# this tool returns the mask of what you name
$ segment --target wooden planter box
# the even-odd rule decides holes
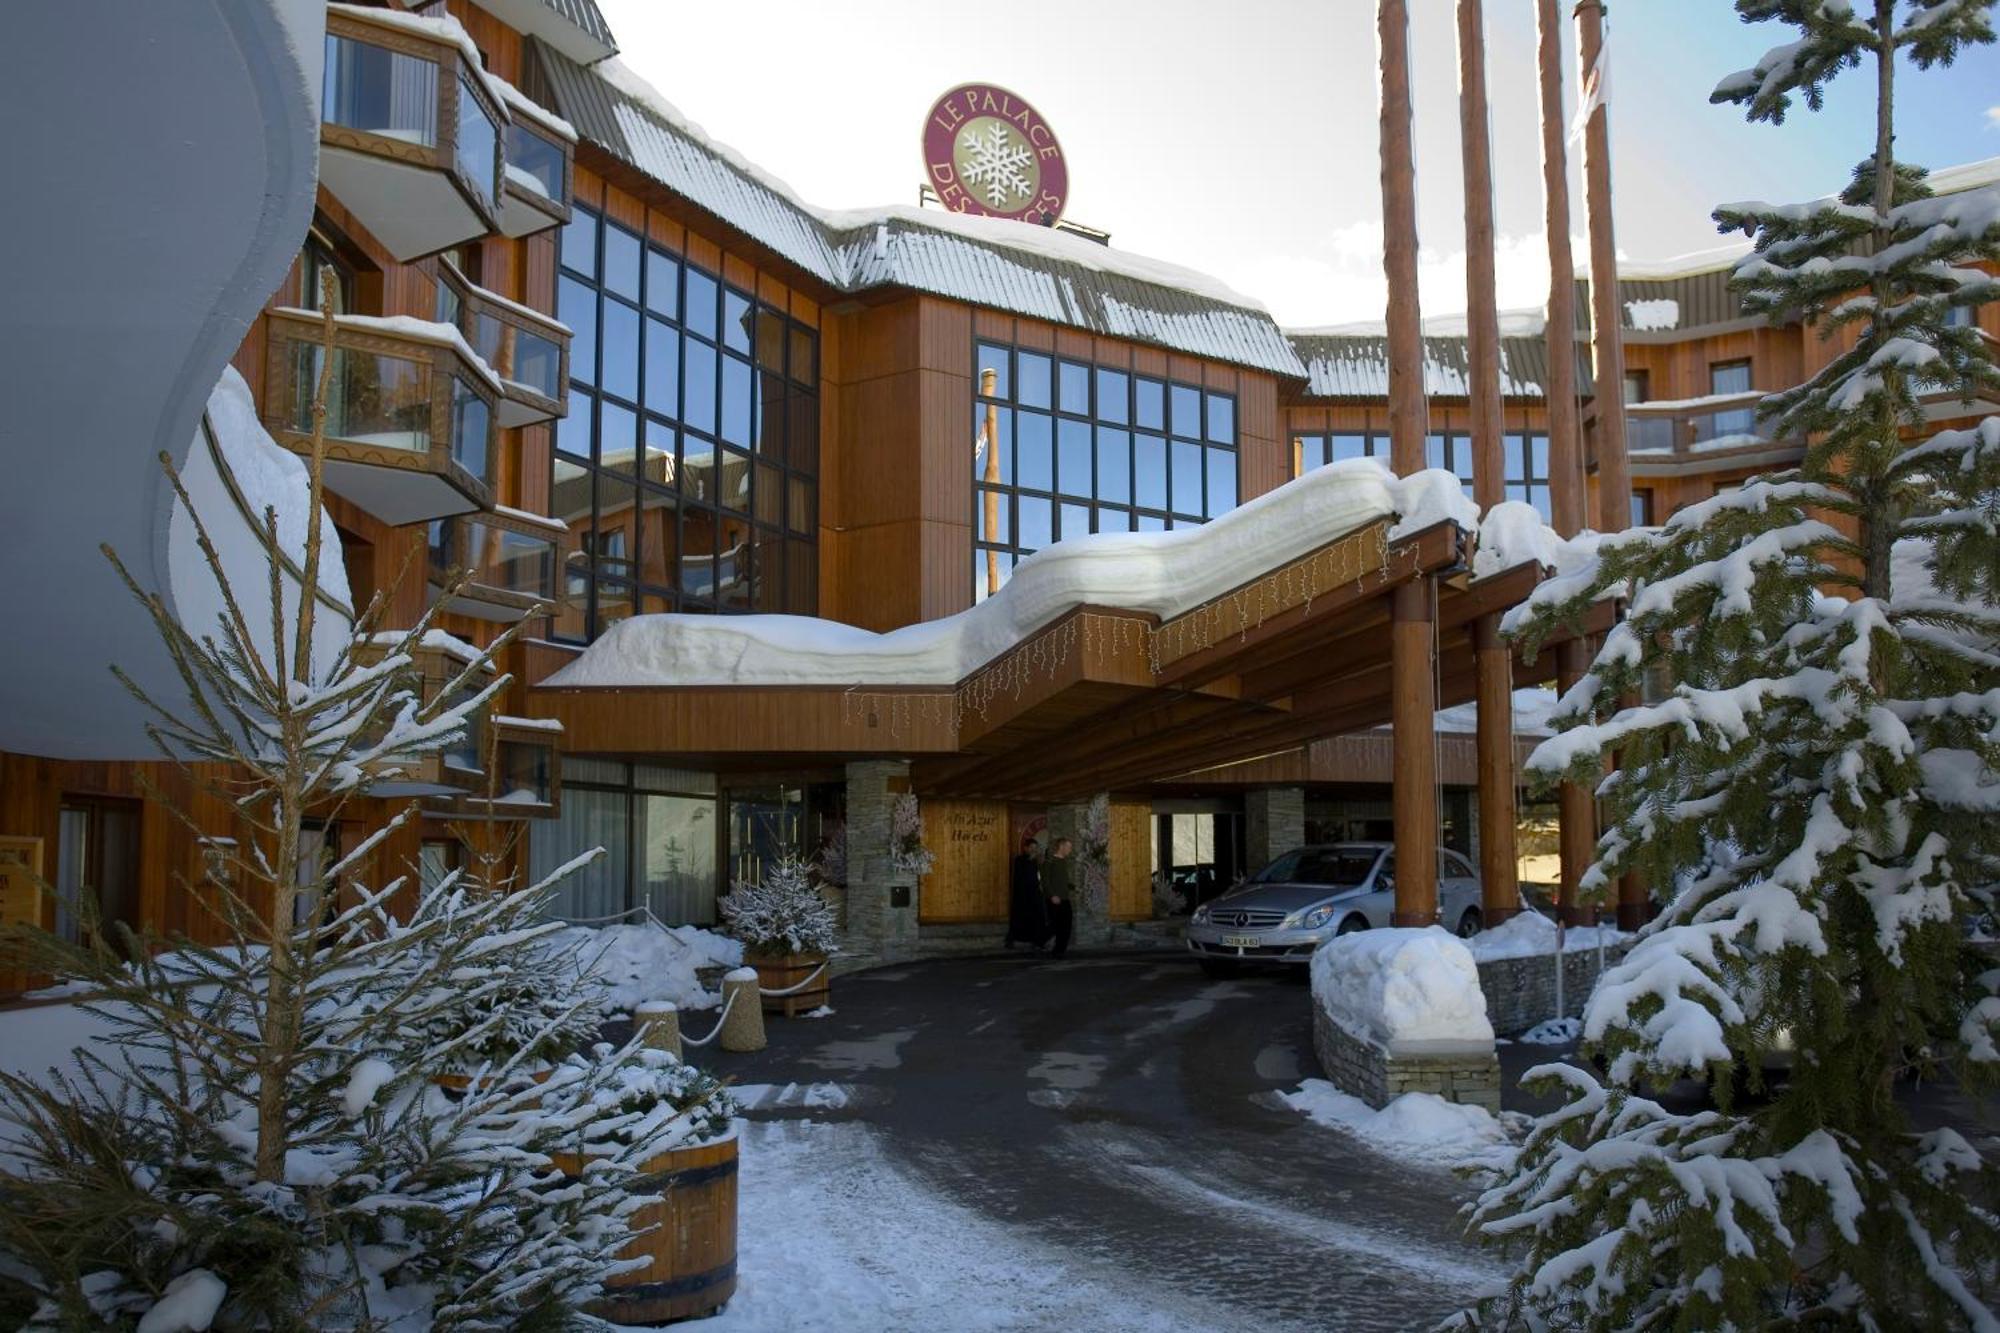
[[[618,1325],[649,1325],[712,1314],[731,1298],[737,1285],[738,1150],[734,1135],[719,1142],[672,1150],[650,1160],[631,1192],[651,1200],[631,1215],[634,1229],[643,1231],[619,1257],[646,1259],[645,1264],[609,1279],[605,1297],[591,1304],[588,1312]],[[555,1154],[555,1166],[568,1175],[580,1175],[586,1159],[577,1155]]]
[[[781,995],[763,995],[764,1012],[780,1014],[788,1017],[810,1012],[826,1005],[830,996],[830,975],[825,969],[826,955],[818,952],[796,953],[770,953],[746,950],[745,962],[757,971],[761,991],[789,991],[805,982],[819,968],[819,973],[812,983],[793,993]]]

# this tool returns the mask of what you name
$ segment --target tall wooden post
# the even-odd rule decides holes
[[[1577,26],[1580,66],[1589,92],[1595,79],[1599,100],[1584,124],[1584,178],[1590,250],[1600,529],[1612,533],[1629,527],[1631,485],[1623,389],[1625,376],[1612,197],[1607,102],[1603,99],[1604,61],[1604,6],[1601,0],[1578,0],[1574,13]],[[1638,873],[1628,873],[1620,878],[1616,914],[1620,929],[1636,930],[1647,920],[1649,895],[1644,880]]]
[[[1434,645],[1434,616],[1428,580],[1397,586],[1392,596],[1392,728],[1394,759],[1392,812],[1395,840],[1395,875],[1392,925],[1423,927],[1437,920],[1438,816],[1435,777],[1435,681],[1430,667]]]
[[[1583,459],[1578,415],[1574,339],[1576,315],[1562,87],[1561,30],[1556,0],[1537,0],[1537,15],[1546,236],[1551,272],[1546,331],[1548,368],[1546,393],[1549,422],[1549,480],[1554,527],[1561,536],[1574,536],[1586,523]]]
[[[1575,373],[1575,278],[1571,250],[1561,55],[1561,27],[1556,0],[1536,0],[1546,233],[1551,273],[1546,332],[1548,368],[1549,463],[1552,522],[1559,535],[1572,537],[1586,525],[1586,494]],[[1588,790],[1565,782],[1559,792],[1561,872],[1557,909],[1563,920],[1577,920],[1579,883],[1597,841],[1594,799]],[[1557,647],[1558,685],[1565,691],[1587,668],[1587,644],[1576,640]]]
[[[1378,28],[1380,60],[1380,165],[1383,208],[1389,374],[1389,415],[1392,466],[1398,474],[1411,474],[1425,467],[1423,352],[1417,278],[1417,243],[1407,0],[1378,0]],[[1429,580],[1397,587],[1392,596],[1392,740],[1395,758],[1392,805],[1396,850],[1394,925],[1427,926],[1437,915],[1437,821],[1435,777],[1435,720],[1434,631]]]
[[[1505,499],[1504,424],[1500,386],[1490,133],[1484,56],[1482,0],[1460,0],[1457,7],[1467,286],[1468,336],[1474,498],[1484,511]],[[1517,817],[1514,775],[1511,652],[1499,633],[1499,617],[1491,614],[1475,623],[1477,793],[1483,921],[1490,927],[1518,911]]]
[[[1384,228],[1384,265],[1387,288],[1388,409],[1392,467],[1400,476],[1420,471],[1426,466],[1423,355],[1417,272],[1417,236],[1413,131],[1406,0],[1379,0],[1378,15],[1381,99],[1380,116],[1380,170]]]
[[[989,401],[984,408],[982,429],[985,451],[983,479],[996,487],[1003,481],[999,456],[998,406]],[[983,496],[985,536],[988,541],[997,541],[1001,496],[998,490],[987,490]],[[989,548],[985,553],[986,569],[986,591],[989,596],[998,592],[1001,586],[998,552]],[[997,370],[991,366],[981,370],[980,393],[987,398],[995,397],[997,388]]]

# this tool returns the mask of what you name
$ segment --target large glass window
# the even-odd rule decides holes
[[[572,330],[570,415],[557,426],[554,493],[573,534],[565,580],[576,609],[550,631],[566,640],[588,639],[634,611],[783,611],[809,615],[817,612],[817,336],[813,330],[587,208],[577,207],[562,236],[558,315]]]
[[[530,834],[530,871],[537,880],[592,848],[602,847],[605,855],[564,879],[552,900],[551,915],[578,921],[637,920],[648,910],[668,925],[715,923],[718,891],[718,800],[714,775],[661,767],[572,757],[565,760],[561,810],[558,818],[536,822]]]
[[[1752,390],[1751,362],[1746,360],[1712,364],[1710,368],[1711,395],[1747,393]],[[1755,428],[1755,412],[1753,408],[1741,408],[1712,413],[1712,430],[1707,433],[1697,432],[1698,439],[1751,434]]]
[[[438,143],[437,98],[439,70],[437,63],[349,38],[333,35],[326,37],[322,100],[322,120],[332,124],[429,147]]]
[[[1199,524],[1236,506],[1238,498],[1236,404],[1233,395],[981,340],[973,346],[977,397],[974,410],[974,600],[998,590],[1020,559],[1049,544],[1095,532],[1153,531]]]
[[[1329,463],[1364,457],[1381,457],[1386,461],[1390,455],[1390,442],[1387,434],[1351,432],[1296,434],[1292,437],[1292,474],[1294,478]]]
[[[1503,441],[1503,456],[1505,468],[1505,498],[1532,504],[1546,522],[1553,521],[1549,484],[1549,440],[1545,433],[1508,432]]]

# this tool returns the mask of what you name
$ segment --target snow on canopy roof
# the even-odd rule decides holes
[[[1329,465],[1245,503],[1200,527],[1153,533],[1099,534],[1061,542],[1024,559],[1001,590],[960,614],[879,633],[832,621],[797,616],[653,614],[630,617],[611,627],[578,658],[543,681],[544,686],[859,685],[954,686],[1078,605],[1112,606],[1169,618],[1213,600],[1348,533],[1393,514],[1401,519],[1392,537],[1450,519],[1470,529],[1479,513],[1451,473],[1435,469],[1399,479],[1372,458]]]
[[[710,137],[621,61],[612,59],[585,69],[537,41],[535,66],[547,89],[535,92],[575,126],[581,139],[594,144],[841,292],[899,286],[1288,376],[1304,377],[1305,367],[1261,304],[1194,270],[1101,245],[1054,229],[904,206],[844,211],[820,210],[802,200],[788,185]]]
[[[1306,366],[1307,398],[1380,400],[1388,394],[1388,346],[1386,337],[1375,333],[1295,332],[1288,336]],[[1544,397],[1547,368],[1546,342],[1540,337],[1502,336],[1500,343],[1500,386],[1504,397],[1538,399]],[[1468,397],[1470,379],[1468,344],[1464,337],[1426,336],[1423,340],[1425,357],[1424,392],[1427,397]],[[1591,393],[1588,361],[1578,357],[1579,393]]]

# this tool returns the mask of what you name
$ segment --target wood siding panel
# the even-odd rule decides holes
[[[922,879],[918,891],[919,923],[1001,922],[1007,920],[1011,858],[1009,812],[1005,802],[929,799],[922,806],[927,843],[937,858],[931,874]]]
[[[1151,888],[1151,810],[1148,804],[1117,802],[1110,806],[1109,914],[1113,921],[1147,920],[1153,916]]]

